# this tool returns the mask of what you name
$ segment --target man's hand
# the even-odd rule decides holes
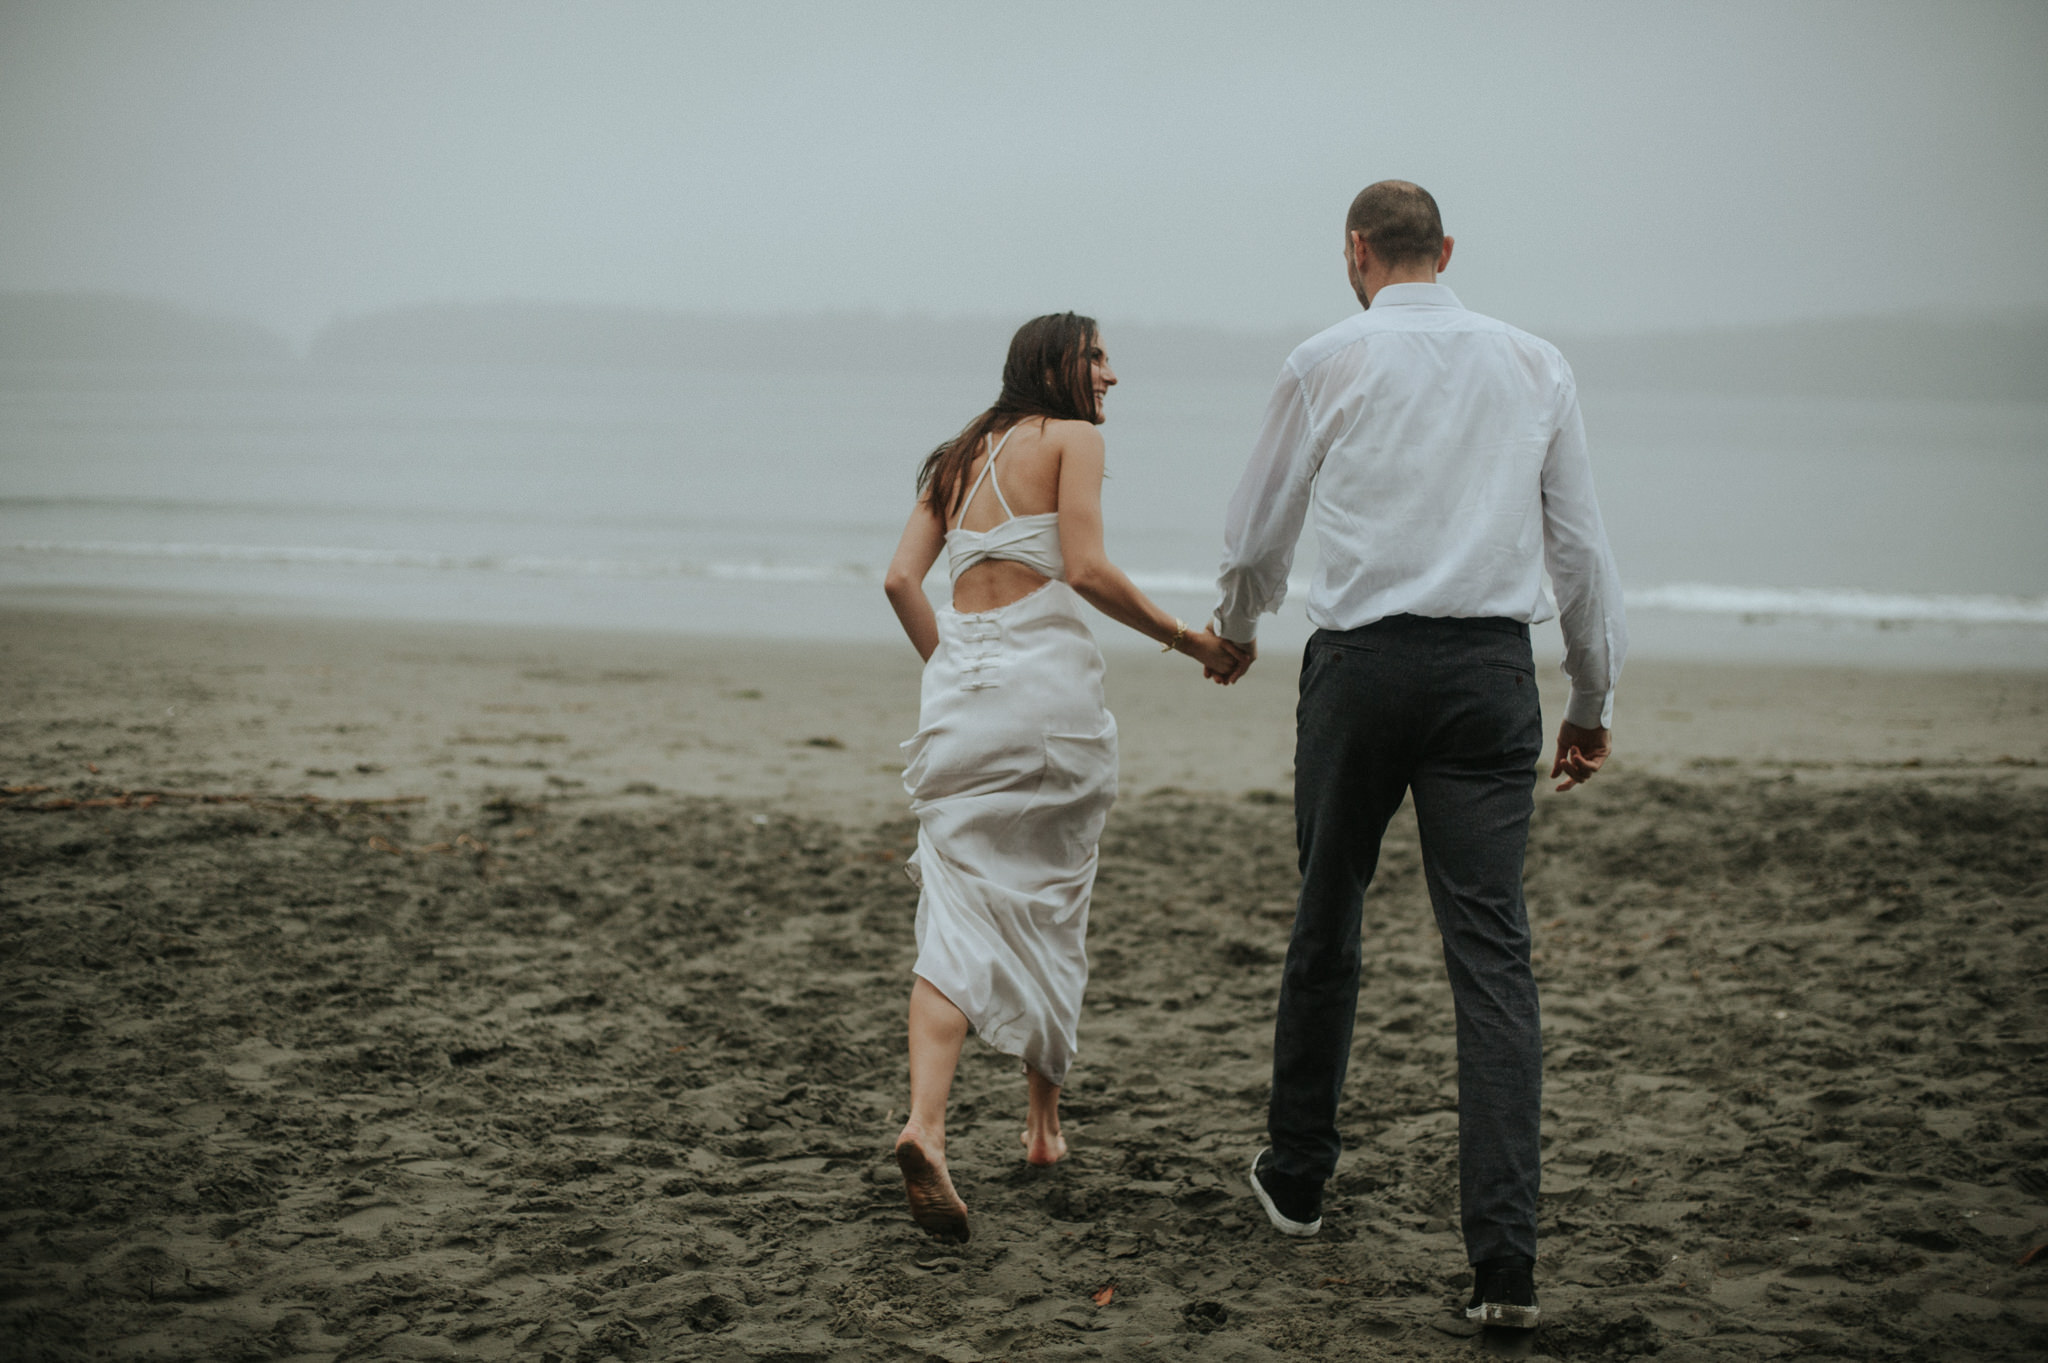
[[[1610,752],[1610,731],[1605,728],[1582,728],[1567,721],[1560,724],[1555,760],[1550,775],[1553,779],[1563,775],[1564,781],[1555,788],[1561,793],[1587,781],[1600,769]]]
[[[1204,678],[1217,679],[1228,674],[1236,665],[1236,655],[1228,644],[1210,630],[1205,628],[1187,633],[1179,646],[1179,650],[1203,664]]]
[[[1218,641],[1227,656],[1227,667],[1221,668],[1205,666],[1205,678],[1211,679],[1222,685],[1229,685],[1242,678],[1257,656],[1256,640],[1241,644],[1218,635]]]

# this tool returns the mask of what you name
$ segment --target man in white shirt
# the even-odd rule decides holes
[[[1387,821],[1412,791],[1430,894],[1444,946],[1457,1012],[1462,1225],[1476,1280],[1467,1315],[1483,1324],[1533,1328],[1541,1077],[1539,1018],[1521,876],[1542,734],[1527,626],[1561,615],[1570,692],[1551,770],[1563,790],[1591,778],[1607,756],[1610,703],[1626,646],[1620,587],[1598,513],[1572,371],[1550,344],[1465,308],[1436,278],[1453,253],[1432,196],[1409,182],[1385,181],[1362,190],[1346,217],[1346,272],[1365,311],[1300,345],[1284,366],[1248,467],[1228,511],[1216,626],[1244,655],[1231,681],[1256,657],[1256,616],[1279,608],[1304,517],[1313,513],[1320,554],[1306,609],[1317,630],[1304,653],[1298,712],[1295,806],[1302,884],[1278,1005],[1268,1147],[1254,1161],[1250,1184],[1274,1226],[1286,1235],[1314,1235],[1321,1225],[1322,1189],[1341,1153],[1336,1116],[1350,1048],[1360,975],[1360,915]]]

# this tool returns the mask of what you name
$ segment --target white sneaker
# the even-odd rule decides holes
[[[1263,1149],[1254,1157],[1249,1174],[1249,1181],[1254,1194],[1274,1228],[1286,1236],[1304,1238],[1315,1236],[1319,1232],[1322,1222],[1320,1211],[1320,1188],[1316,1190],[1314,1208],[1295,1208],[1295,1210],[1312,1210],[1316,1213],[1312,1220],[1297,1220],[1284,1213],[1277,1205],[1260,1179],[1259,1167],[1262,1160],[1271,1153],[1269,1146]]]

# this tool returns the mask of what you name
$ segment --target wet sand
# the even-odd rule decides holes
[[[1367,906],[1367,970],[1344,1120],[1348,1148],[1316,1241],[1272,1235],[1242,1182],[1261,1130],[1273,991],[1292,898],[1289,659],[1268,659],[1234,692],[1204,686],[1156,652],[1111,654],[1126,790],[1104,840],[1081,1059],[1066,1101],[1071,1158],[1049,1173],[1021,1162],[1022,1082],[1012,1063],[971,1042],[956,1090],[950,1159],[976,1228],[967,1246],[938,1245],[910,1225],[889,1147],[906,1095],[901,1039],[914,905],[894,748],[914,722],[915,659],[904,649],[14,610],[0,614],[0,922],[0,1354],[33,1358],[929,1359],[1467,1357],[1484,1344],[1446,1331],[1469,1283],[1457,1234],[1450,1002],[1408,818],[1398,820]],[[1568,1358],[2036,1358],[2048,1340],[2048,1222],[2048,677],[1664,667],[1631,664],[1616,764],[1585,792],[1540,796],[1529,870],[1548,1052],[1540,1355]]]

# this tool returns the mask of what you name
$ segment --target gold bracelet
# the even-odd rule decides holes
[[[1173,637],[1162,648],[1162,653],[1171,653],[1177,651],[1180,645],[1184,642],[1188,632],[1188,627],[1185,621],[1175,618],[1176,629]]]

